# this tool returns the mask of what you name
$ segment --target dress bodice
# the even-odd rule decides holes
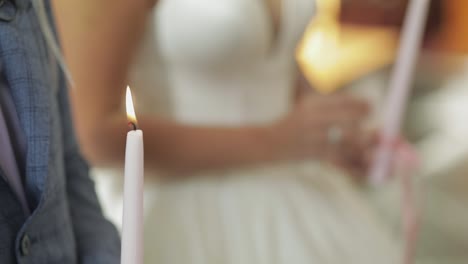
[[[283,1],[281,18],[278,33],[274,33],[273,21],[266,0],[161,0],[156,14],[155,23],[161,54],[168,68],[170,90],[174,115],[180,121],[186,123],[236,125],[269,122],[283,115],[289,108],[295,74],[294,52],[297,44],[314,10],[314,1],[298,0]]]

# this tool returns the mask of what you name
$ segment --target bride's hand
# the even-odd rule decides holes
[[[295,109],[282,120],[271,127],[271,132],[274,136],[276,144],[285,159],[304,159],[311,158],[327,160],[331,161],[352,171],[361,170],[365,163],[367,153],[369,152],[371,141],[369,135],[362,130],[362,123],[366,117],[369,111],[369,106],[365,101],[345,95],[335,95],[327,96],[311,95],[305,97],[296,105]]]

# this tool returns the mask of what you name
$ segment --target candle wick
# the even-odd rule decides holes
[[[129,121],[131,122],[128,122],[128,126],[133,130],[137,130],[137,125],[133,122]]]

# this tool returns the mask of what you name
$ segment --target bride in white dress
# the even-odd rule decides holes
[[[312,263],[329,264],[353,263],[360,264],[395,264],[398,256],[392,240],[368,206],[355,190],[349,176],[314,159],[326,154],[330,149],[323,132],[317,130],[346,122],[341,128],[343,139],[339,148],[332,148],[331,152],[341,156],[346,152],[348,132],[356,129],[356,123],[363,118],[363,110],[345,111],[347,105],[359,108],[359,104],[350,99],[327,97],[311,99],[312,106],[293,107],[297,74],[294,61],[295,48],[314,11],[314,0],[289,0],[275,1],[251,0],[160,0],[156,7],[154,22],[158,44],[167,69],[172,109],[177,125],[167,125],[166,121],[154,122],[139,114],[141,126],[145,133],[145,157],[160,157],[156,165],[163,163],[165,157],[184,157],[166,163],[176,163],[190,155],[170,148],[183,143],[188,151],[192,151],[191,162],[194,172],[179,178],[148,183],[144,191],[157,197],[148,204],[145,228],[145,263],[202,264],[234,263],[239,264],[308,264]],[[105,83],[107,79],[90,70],[94,62],[103,58],[98,48],[87,49],[74,43],[63,33],[65,51],[72,50],[67,56],[78,87],[74,98],[78,108],[77,123],[85,151],[94,162],[119,160],[124,140],[123,117],[117,121],[114,114],[111,119],[96,113],[118,111],[120,103],[104,101],[116,92],[114,87]],[[264,134],[245,134],[245,128],[251,132],[264,126],[287,137],[289,141],[270,141],[271,147],[261,151],[253,145],[265,141]],[[236,161],[216,164],[207,170],[196,170],[207,148],[213,157],[221,160],[240,149],[245,153],[235,157]],[[91,34],[90,41],[99,47],[99,30],[106,31],[105,25],[96,25],[93,32],[82,30],[83,35]],[[281,158],[267,158],[276,146],[287,145]],[[152,86],[136,91],[136,98],[153,94]],[[231,133],[238,140],[231,143],[220,136]],[[193,138],[193,134],[204,134],[203,146]],[[270,3],[281,2],[277,13]],[[127,32],[129,21],[119,22]],[[117,139],[114,133],[103,133],[121,130],[121,135]],[[180,136],[174,141],[159,138]],[[157,153],[162,148],[170,149],[165,153]],[[181,129],[192,130],[191,134],[183,133]],[[312,117],[316,118],[314,127],[310,124]],[[102,50],[109,50],[108,45],[101,45]],[[108,75],[120,78],[109,70]],[[332,106],[325,107],[323,102],[329,102]],[[115,82],[124,85],[123,78]],[[122,48],[120,56],[127,55]],[[315,158],[305,160],[305,156]]]
[[[156,263],[318,263],[393,263],[391,245],[374,221],[373,217],[354,192],[353,188],[344,177],[313,162],[287,162],[247,169],[235,169],[195,175],[191,179],[175,183],[162,184],[158,189],[158,200],[149,211],[146,227],[146,259]],[[157,9],[155,22],[161,53],[168,67],[170,90],[175,118],[184,124],[236,126],[267,123],[279,119],[290,111],[295,78],[294,53],[298,41],[314,10],[313,0],[283,0],[280,31],[275,37],[270,17],[264,1],[242,0],[161,0]]]

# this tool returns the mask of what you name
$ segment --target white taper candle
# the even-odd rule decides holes
[[[379,184],[384,181],[389,172],[393,162],[395,142],[400,136],[401,125],[411,88],[412,77],[422,40],[427,19],[430,0],[413,0],[410,1],[404,24],[398,53],[395,65],[390,79],[389,90],[382,121],[381,133],[382,139],[377,149],[376,158],[371,167],[370,174],[370,181],[375,184]]]
[[[128,132],[127,136],[125,156],[125,168],[124,191],[123,210],[122,233],[121,258],[121,264],[143,264],[143,195],[144,173],[143,135],[142,131],[136,128],[136,121],[130,89],[127,87],[127,114],[134,129]]]

